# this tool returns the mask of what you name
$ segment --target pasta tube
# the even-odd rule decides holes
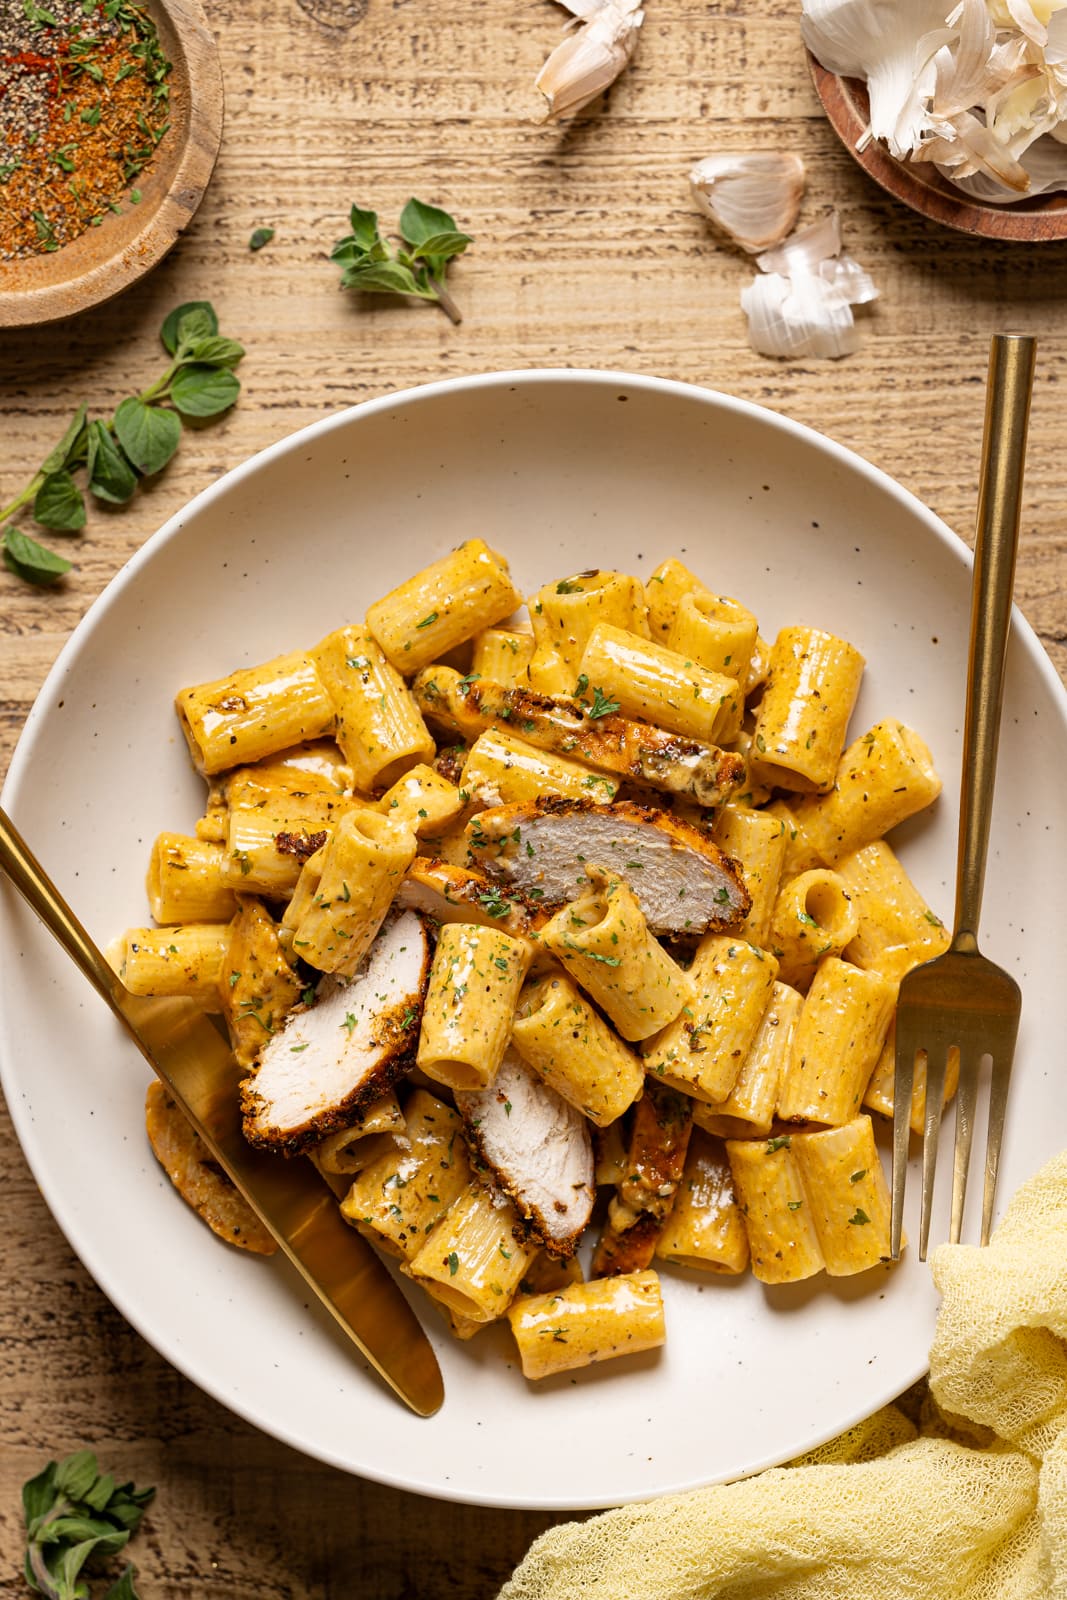
[[[363,1110],[353,1124],[328,1135],[308,1153],[321,1173],[333,1176],[352,1176],[406,1143],[406,1122],[395,1093],[389,1092]]]
[[[604,803],[614,800],[620,779],[594,772],[577,761],[538,749],[505,729],[489,728],[478,736],[471,748],[463,772],[463,786],[473,802],[483,806],[496,806],[535,800],[542,795],[552,794]]]
[[[778,959],[781,979],[795,987],[806,988],[814,975],[817,963],[827,955],[840,955],[855,937],[859,926],[858,911],[842,878],[828,869],[816,868],[791,879],[783,885],[773,909],[769,933],[769,945]]]
[[[797,799],[778,798],[765,805],[762,814],[775,819],[781,825],[786,846],[781,879],[786,880],[825,863],[797,817]]]
[[[397,587],[367,610],[366,626],[392,665],[406,678],[484,630],[508,617],[521,603],[522,598],[512,583],[506,561],[480,539],[469,540]]]
[[[694,661],[628,631],[600,623],[591,633],[581,657],[579,681],[593,692],[592,714],[598,714],[597,691],[610,708],[620,710],[624,716],[642,719],[675,734],[718,744],[728,742],[740,728],[743,704],[736,680],[703,668]]]
[[[421,839],[439,834],[463,813],[465,802],[458,788],[427,765],[420,764],[411,768],[389,788],[378,803],[376,808],[381,814],[410,829]]]
[[[827,792],[833,784],[865,663],[862,654],[843,639],[810,627],[798,626],[782,629],[771,651],[767,684],[761,701],[753,737],[757,758],[752,767],[753,776],[775,787],[804,792]]]
[[[781,820],[745,806],[731,803],[723,806],[717,813],[712,831],[713,839],[737,864],[751,900],[751,908],[738,932],[755,944],[766,946],[771,914],[777,897],[787,845],[785,825]]]
[[[477,1181],[461,1193],[426,1238],[419,1252],[410,1260],[407,1273],[450,1310],[474,1321],[487,1322],[503,1315],[539,1247],[521,1244],[515,1235],[522,1233],[522,1224],[512,1202],[495,1197]]]
[[[310,656],[294,651],[256,667],[240,669],[226,678],[181,690],[176,697],[176,710],[195,765],[205,776],[258,760],[289,747],[332,731],[335,719],[334,706]]]
[[[579,899],[562,908],[540,931],[540,940],[608,1016],[624,1039],[632,1042],[646,1038],[670,1023],[694,997],[693,983],[650,933],[643,912],[628,884],[597,866],[588,866],[589,887]]]
[[[134,928],[125,933],[118,973],[127,988],[135,995],[185,997],[196,1000],[206,1009],[217,1012],[220,1008],[218,987],[230,938],[230,927],[226,924],[197,924],[159,928]]]
[[[757,637],[757,621],[754,615],[734,599],[698,591],[682,596],[666,641],[669,649],[686,658],[691,658],[710,671],[722,674],[738,682],[744,695]]]
[[[517,1345],[525,1378],[536,1380],[619,1356],[632,1355],[664,1344],[665,1330],[662,1297],[657,1273],[648,1270],[572,1286],[549,1294],[519,1297],[507,1313]]]
[[[338,792],[330,780],[308,773],[273,767],[265,773],[253,768],[236,773],[228,784],[226,823],[226,871],[231,886],[238,892],[262,894],[277,899],[287,899],[295,889],[303,862],[327,841],[340,817],[352,807],[352,801]]]
[[[750,1248],[753,1273],[760,1282],[771,1284],[798,1281],[816,1275],[825,1265],[811,1209],[791,1145],[793,1136],[786,1135],[765,1140],[727,1140],[725,1147],[737,1201],[744,1220]]]
[[[680,1188],[655,1250],[656,1257],[695,1270],[732,1275],[743,1273],[749,1265],[750,1253],[745,1223],[734,1195],[733,1178],[722,1145],[699,1128],[692,1133]]]
[[[505,687],[525,687],[528,682],[526,670],[534,650],[534,636],[531,628],[517,626],[513,628],[490,628],[482,630],[473,640],[471,660],[472,677],[494,682]]]
[[[765,1011],[770,1002],[778,966],[773,956],[746,942],[714,934],[701,939],[689,975],[695,995],[679,1016],[652,1040],[645,1053],[646,1071],[699,1100],[717,1104],[725,1100],[735,1085],[742,1064],[751,1049]]]
[[[249,1068],[300,998],[302,984],[283,952],[273,918],[257,900],[243,902],[231,926],[218,990],[236,1061],[241,1068]]]
[[[221,845],[165,831],[157,837],[152,849],[146,883],[151,913],[158,924],[177,924],[185,922],[228,922],[237,911],[237,901],[228,881],[224,851]]]
[[[933,803],[942,788],[927,745],[915,732],[897,720],[889,719],[876,724],[846,749],[835,774],[832,791],[823,797],[800,800],[794,808],[795,825],[825,864],[834,866],[845,856],[881,837],[899,823]]]
[[[842,1126],[792,1136],[792,1154],[796,1160],[828,1273],[832,1276],[853,1275],[890,1259],[890,1197],[869,1117],[861,1114]]]
[[[865,972],[836,957],[827,957],[819,966],[801,1012],[779,1098],[779,1116],[785,1121],[809,1121],[839,1126],[855,1117],[881,1050],[894,1007],[897,987],[873,972]]]
[[[951,935],[914,886],[890,847],[883,841],[877,841],[840,860],[837,869],[858,911],[858,929],[846,952],[847,959],[862,968],[876,971],[891,981],[898,982],[910,969],[943,953],[951,942]]]
[[[329,634],[312,653],[320,677],[336,709],[336,739],[353,773],[356,788],[367,791],[390,787],[410,767],[433,760],[436,746],[404,681],[365,627],[346,627]]]
[[[863,1102],[863,1106],[891,1119],[894,1115],[895,1057],[895,1021],[890,1025],[883,1048],[871,1077]],[[917,1135],[923,1135],[925,1123],[927,1067],[926,1052],[918,1052],[914,1066],[912,1095],[909,1122],[911,1131]],[[947,1053],[945,1081],[942,1110],[958,1090],[960,1054],[957,1046],[950,1046]]]
[[[711,591],[676,557],[670,557],[660,564],[650,576],[645,585],[650,638],[666,645],[682,598],[691,594],[709,596]]]
[[[508,1042],[516,1003],[531,956],[530,943],[493,929],[466,923],[448,923],[441,927],[430,975],[417,1052],[417,1065],[428,1077],[453,1089],[476,1089],[486,1087],[496,1075]]]
[[[642,1092],[645,1071],[638,1057],[627,1048],[566,974],[556,973],[523,990],[512,1026],[512,1040],[521,1057],[559,1094],[600,1128],[614,1123]]]
[[[402,1260],[412,1261],[422,1248],[427,1236],[459,1194],[470,1186],[472,1179],[460,1118],[454,1110],[425,1090],[415,1089],[404,1106],[406,1146],[393,1148],[357,1175],[340,1207],[343,1217],[387,1253]]]
[[[712,1106],[695,1101],[693,1113],[695,1122],[708,1132],[730,1138],[743,1138],[769,1134],[777,1105],[781,1080],[790,1057],[796,1025],[803,1002],[798,992],[779,981],[773,985],[770,1003],[764,1012],[754,1040],[744,1060],[734,1086],[724,1101]]]
[[[406,872],[416,854],[416,841],[413,832],[364,807],[355,807],[343,817],[323,851],[317,892],[293,932],[293,950],[318,970],[350,977],[356,972],[373,941]]]
[[[644,639],[648,637],[647,614],[643,587],[639,580],[626,574],[609,571],[593,571],[548,584],[531,599],[529,609],[536,644],[528,668],[528,685],[537,693],[574,695],[583,652],[591,632],[598,624],[608,623]]]

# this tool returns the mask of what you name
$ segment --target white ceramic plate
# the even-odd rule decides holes
[[[964,545],[910,495],[845,450],[765,410],[696,388],[613,373],[523,372],[449,382],[372,402],[308,428],[220,480],[149,542],[88,614],[51,674],[21,739],[4,796],[10,812],[99,942],[147,918],[143,879],[151,840],[160,829],[191,826],[203,803],[170,707],[175,688],[313,641],[467,535],[482,534],[508,553],[523,588],[598,564],[646,574],[671,551],[758,612],[765,636],[794,619],[844,633],[870,663],[853,727],[896,713],[928,738],[946,782],[945,799],[897,837],[906,864],[937,909],[951,916],[970,564]],[[287,1269],[225,1249],[177,1199],[148,1150],[141,1121],[146,1068],[59,949],[7,889],[0,975],[0,1062],[17,1133],[51,1209],[87,1268],[126,1317],[192,1381],[271,1434],[342,1469],[426,1493],[492,1505],[581,1509],[742,1476],[814,1445],[891,1398],[923,1372],[937,1304],[928,1271],[911,1251],[898,1269],[768,1291],[759,1285],[664,1272],[668,1339],[665,1350],[530,1387],[516,1369],[504,1329],[455,1345],[423,1302],[419,1311],[443,1363],[447,1401],[433,1420],[411,1417],[361,1365]],[[1062,915],[1049,886],[1050,855],[1067,835],[1067,698],[1028,627],[1018,618],[1010,653],[1000,785],[986,892],[983,947],[1018,976],[1026,997],[1002,1171],[1002,1199],[1067,1139],[1067,1107],[1059,1088]]]

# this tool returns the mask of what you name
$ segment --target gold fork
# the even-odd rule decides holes
[[[950,1048],[958,1047],[960,1064],[956,1117],[950,1241],[960,1240],[982,1057],[991,1056],[991,1067],[981,1244],[988,1244],[1011,1069],[1021,1008],[1021,993],[1013,977],[979,953],[977,940],[994,788],[1007,640],[1009,636],[1025,453],[1036,346],[1032,337],[996,334],[991,345],[973,571],[971,625],[963,751],[954,933],[948,952],[906,974],[899,991],[896,1027],[892,1176],[891,1255],[899,1258],[915,1060],[920,1052],[927,1058],[919,1258],[926,1259],[947,1063]]]

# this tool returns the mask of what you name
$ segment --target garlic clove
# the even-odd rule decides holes
[[[804,274],[796,284],[780,273],[759,274],[741,294],[741,303],[748,319],[750,343],[758,353],[784,359],[815,357],[835,359],[853,352],[858,347],[858,334],[847,298],[838,290],[815,275]]]
[[[564,0],[570,10],[582,20],[580,27],[561,42],[548,58],[535,80],[535,86],[547,99],[549,116],[560,118],[574,115],[611,85],[631,60],[644,17],[639,0]]]
[[[850,305],[867,304],[879,297],[879,292],[870,275],[855,259],[847,255],[840,255],[820,262],[817,269],[817,275],[845,296]]]
[[[692,195],[701,212],[746,250],[755,253],[778,243],[788,235],[795,224],[805,183],[804,161],[795,154],[774,152],[718,153],[696,163],[689,174]]]
[[[778,248],[759,254],[757,264],[763,272],[780,274],[788,277],[804,271],[811,272],[818,268],[819,263],[839,254],[841,249],[840,223],[838,213],[832,210],[822,218],[791,235]]]
[[[937,80],[933,57],[942,39],[949,0],[802,0],[801,28],[805,44],[824,67],[843,76],[866,78],[870,105],[869,122],[871,136],[885,140],[892,154],[901,158],[916,148],[926,130],[926,104]],[[917,46],[925,40],[922,58],[917,60]]]

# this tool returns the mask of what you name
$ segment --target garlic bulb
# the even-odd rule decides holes
[[[610,86],[631,60],[644,17],[640,0],[561,0],[581,24],[550,54],[534,83],[547,99],[549,117],[563,118],[575,114]]]
[[[743,248],[753,253],[781,241],[794,227],[806,179],[803,160],[795,154],[771,152],[721,153],[699,161],[690,171],[690,187],[698,208]]]
[[[786,239],[778,248],[760,254],[755,261],[760,273],[741,294],[741,303],[748,319],[750,344],[758,353],[788,359],[811,357],[836,359],[855,351],[860,339],[851,307],[875,300],[878,292],[866,270],[841,251],[840,223],[836,212],[830,214]]]
[[[931,163],[962,190],[984,201],[1008,202],[1067,186],[1067,16],[1066,0],[831,0],[802,0],[802,29],[807,46],[828,70],[867,79],[871,119],[864,139],[881,138],[896,158]]]

